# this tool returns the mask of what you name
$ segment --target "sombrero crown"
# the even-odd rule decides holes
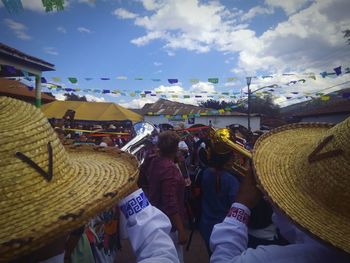
[[[9,260],[35,250],[75,228],[83,224],[90,218],[113,205],[122,197],[128,194],[138,175],[137,162],[134,157],[117,150],[106,150],[106,152],[100,152],[87,147],[66,151],[48,122],[40,110],[31,105],[18,100],[0,96],[0,226],[0,261]]]
[[[284,126],[264,135],[258,140],[254,149],[254,161],[257,177],[266,193],[276,205],[284,211],[291,219],[308,232],[332,245],[350,253],[350,122],[349,118],[333,127],[329,124],[313,123],[303,123]]]

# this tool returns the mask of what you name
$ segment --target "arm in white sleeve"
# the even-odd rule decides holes
[[[170,262],[179,262],[175,247],[169,235],[171,228],[171,224],[167,216],[159,210],[151,205],[142,190],[140,189],[125,198],[119,203],[120,209],[125,217],[126,221],[126,229],[132,247],[137,258],[137,262],[147,263],[148,262]]]
[[[215,225],[210,240],[210,246],[213,253],[210,260],[211,263],[292,263],[296,262],[300,263],[313,262],[321,263],[328,262],[346,262],[335,253],[329,251],[329,249],[316,243],[296,244],[285,246],[272,245],[266,246],[259,246],[255,249],[247,248],[248,234],[247,224],[250,213],[249,209],[245,206],[239,203],[234,203],[225,219],[222,223]]]
[[[212,233],[210,239],[210,247],[213,252],[210,262],[237,262],[232,260],[237,256],[239,256],[247,249],[248,237],[248,232],[247,223],[249,219],[250,214],[250,210],[245,206],[239,203],[234,203],[231,208],[227,216],[222,223],[215,225]]]

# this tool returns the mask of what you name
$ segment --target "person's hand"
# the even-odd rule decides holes
[[[178,234],[178,244],[183,245],[185,245],[187,242],[187,238],[186,234],[184,230],[182,230],[180,231],[179,229]]]
[[[236,198],[236,202],[244,205],[251,209],[256,206],[260,199],[262,195],[259,189],[258,189],[256,181],[254,175],[252,164],[250,164],[247,174],[244,178],[242,184],[241,184]]]
[[[191,180],[188,176],[186,179],[185,177],[185,186],[187,187],[191,186]]]

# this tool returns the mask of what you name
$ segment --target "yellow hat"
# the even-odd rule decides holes
[[[133,156],[114,149],[105,149],[98,151],[88,147],[78,147],[65,150],[49,123],[40,110],[31,105],[24,102],[6,97],[0,97],[0,232],[0,261],[7,261],[31,252],[43,246],[85,223],[90,218],[117,203],[119,199],[129,194],[136,182],[138,174],[137,161]]]
[[[260,137],[255,146],[253,154],[253,160],[257,178],[264,191],[275,205],[285,212],[290,218],[294,222],[306,232],[350,254],[350,118],[349,118],[333,127],[329,124],[315,123],[304,123],[288,125],[274,130]]]

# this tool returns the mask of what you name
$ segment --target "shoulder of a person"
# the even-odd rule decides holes
[[[164,170],[176,168],[176,166],[174,162],[173,162],[169,159],[159,156],[155,156],[152,161],[153,162],[154,162],[156,168],[158,168]]]
[[[238,184],[239,184],[239,181],[237,177],[226,171],[224,174],[224,175],[227,179],[228,180],[231,182]]]

